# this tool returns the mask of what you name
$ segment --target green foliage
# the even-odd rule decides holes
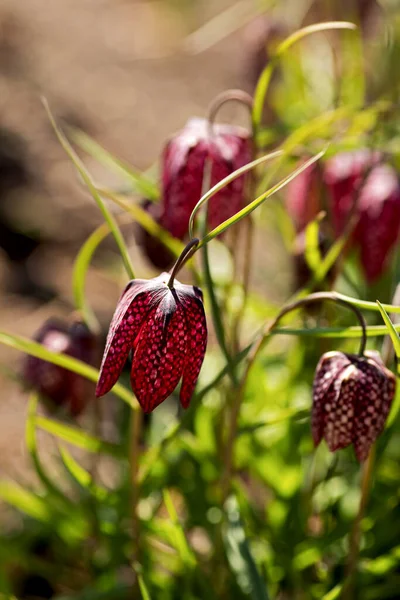
[[[265,297],[265,289],[259,282],[265,274],[255,273],[258,284],[249,291],[248,283],[259,246],[243,261],[235,251],[251,213],[262,206],[267,221],[275,218],[289,248],[293,232],[278,192],[313,164],[343,150],[371,146],[388,152],[392,161],[398,164],[400,136],[397,111],[389,95],[365,97],[369,84],[360,32],[349,22],[326,22],[303,28],[283,41],[262,73],[255,94],[252,118],[256,144],[255,159],[203,194],[190,218],[190,236],[198,225],[203,263],[189,262],[195,282],[203,286],[211,339],[192,405],[184,414],[176,410],[176,393],[141,424],[136,399],[122,383],[115,385],[107,402],[112,403],[112,427],[94,410],[79,424],[40,414],[36,393],[29,398],[25,441],[36,482],[0,481],[0,496],[19,525],[5,532],[0,549],[0,593],[12,599],[19,578],[35,572],[51,583],[59,600],[141,599],[174,600],[246,600],[334,600],[344,595],[348,578],[350,536],[366,491],[360,491],[360,468],[350,448],[331,456],[324,444],[314,450],[310,430],[313,371],[322,353],[338,348],[353,353],[363,332],[350,314],[318,306],[318,314],[297,311],[272,330],[267,326],[281,308]],[[130,188],[122,193],[95,183],[48,111],[56,134],[101,211],[105,222],[83,243],[74,266],[72,287],[76,308],[93,332],[100,327],[86,295],[87,276],[94,253],[109,233],[113,234],[129,277],[135,275],[119,225],[135,221],[179,256],[185,244],[173,238],[129,197],[131,192],[158,201],[160,190],[151,178],[117,159],[81,131],[68,130],[71,140],[105,167],[118,172]],[[400,561],[398,505],[398,482],[400,475],[399,390],[390,417],[376,447],[373,483],[360,527],[354,573],[356,600],[397,599]],[[310,270],[310,282],[293,296],[301,300],[316,288],[327,288],[326,275],[335,264],[342,272],[335,284],[336,298],[361,310],[367,319],[368,347],[379,349],[380,337],[390,335],[396,356],[400,359],[399,327],[387,314],[400,314],[400,307],[392,305],[384,279],[366,294],[349,295],[344,276],[349,269],[355,278],[354,289],[364,284],[356,258],[347,251],[351,227],[321,256],[318,232],[330,215],[321,215],[307,226],[305,258]],[[248,170],[255,176],[246,207],[212,231],[207,233],[203,211],[209,198]],[[72,371],[97,382],[98,369],[10,332],[0,332],[0,343]],[[343,66],[332,78],[318,60],[318,51],[325,52],[330,43],[325,35],[312,37],[316,45],[307,46],[308,36],[338,29],[335,50],[343,59]],[[283,75],[270,101],[281,121],[279,129],[262,125],[263,107],[277,66]],[[213,264],[224,252],[212,254],[213,245],[224,244],[227,267],[218,271]],[[43,457],[40,441],[44,435],[53,439],[54,455]],[[117,204],[123,213],[115,219],[108,205]],[[397,284],[395,267],[386,274]],[[234,232],[234,243],[219,235]],[[255,217],[254,227],[263,227]]]

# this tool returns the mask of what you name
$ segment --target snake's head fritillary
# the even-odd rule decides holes
[[[23,377],[28,385],[39,392],[47,402],[48,408],[62,407],[73,416],[79,415],[84,409],[90,399],[94,397],[94,387],[92,383],[83,377],[73,372],[33,356],[29,356],[24,360],[23,371]],[[83,322],[78,321],[68,324],[61,320],[55,319],[49,319],[36,334],[35,340],[51,351],[65,354],[91,365],[96,362],[97,346],[96,338]]]
[[[316,447],[323,438],[332,452],[352,444],[359,462],[367,458],[371,446],[383,430],[395,393],[396,379],[392,372],[386,368],[379,354],[367,351],[363,357],[336,352],[330,352],[322,355],[316,370],[313,387],[312,430],[313,439]]]
[[[188,407],[195,387],[205,354],[207,339],[207,328],[201,291],[197,287],[182,284],[175,280],[173,288],[168,287],[169,274],[165,273],[151,280],[132,280],[125,289],[118,304],[110,326],[96,391],[96,396],[101,396],[108,392],[116,382],[131,350],[133,354],[131,373],[131,382],[132,388],[144,412],[150,413],[172,393],[182,378],[180,401],[184,409]]]
[[[400,230],[400,187],[398,175],[392,166],[381,163],[382,159],[379,153],[362,150],[357,152],[340,154],[329,160],[326,166],[324,177],[330,197],[331,209],[336,235],[342,234],[348,220],[352,207],[358,195],[357,211],[358,221],[352,237],[352,244],[359,248],[361,264],[367,281],[371,283],[377,280],[384,272],[391,253],[399,238]]]
[[[205,163],[206,159],[212,159],[211,176],[211,187],[252,160],[251,144],[248,133],[243,128],[227,125],[214,124],[211,129],[207,120],[197,118],[189,120],[184,129],[169,140],[164,150],[162,160],[162,204],[163,208],[162,221],[164,227],[176,238],[183,239],[187,233],[190,215],[201,196]],[[233,181],[219,192],[210,200],[208,212],[209,226],[212,229],[239,211],[245,204],[245,175]]]

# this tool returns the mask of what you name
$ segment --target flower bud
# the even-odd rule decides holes
[[[53,410],[58,407],[63,407],[73,416],[77,416],[83,411],[90,399],[94,397],[94,385],[85,378],[73,372],[56,365],[33,356],[27,356],[24,362],[23,369],[23,376],[28,385],[39,392],[47,403],[48,407]],[[51,351],[65,354],[91,365],[95,364],[96,356],[96,339],[83,322],[73,322],[70,326],[58,319],[49,319],[35,336],[35,340]]]
[[[162,161],[162,203],[163,211],[161,217],[163,225],[174,237],[183,240],[187,233],[190,215],[202,195],[203,177],[206,159],[211,159],[211,187],[239,168],[251,161],[252,154],[250,141],[247,132],[241,128],[227,125],[211,125],[205,119],[191,119],[184,128],[168,142],[164,150]],[[245,206],[245,175],[236,179],[210,199],[208,210],[208,225],[211,230]]]
[[[379,353],[367,351],[363,357],[336,352],[324,353],[317,366],[313,385],[312,434],[315,446],[324,438],[331,453],[353,444],[357,459],[361,462],[367,458],[370,448],[384,428],[395,393],[396,379],[392,372],[385,367]]]

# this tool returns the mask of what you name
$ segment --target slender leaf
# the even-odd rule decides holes
[[[86,490],[90,493],[94,493],[98,500],[103,500],[107,497],[108,493],[106,489],[94,483],[93,479],[89,472],[80,465],[63,445],[59,445],[59,450],[64,466],[71,477],[80,487]]]
[[[399,364],[400,358],[400,338],[395,325],[392,322],[388,314],[382,304],[377,300],[376,302],[380,311],[383,320],[387,327],[390,337],[392,341],[396,356],[397,357],[398,371],[400,373],[399,367],[400,363]]]
[[[117,158],[110,153],[83,131],[75,128],[69,128],[68,132],[71,138],[77,145],[100,163],[126,178],[132,184],[133,190],[148,199],[156,201],[159,197],[159,190],[156,184],[142,173],[123,161]]]
[[[48,523],[51,521],[52,515],[50,508],[46,500],[41,498],[37,495],[13,482],[9,481],[0,481],[0,497],[7,503],[26,515],[44,523]]]
[[[171,540],[181,559],[188,567],[194,567],[196,564],[196,558],[186,539],[185,533],[181,524],[171,496],[169,490],[165,489],[163,492],[163,498],[170,520],[171,524],[173,527],[173,539]]]
[[[273,186],[266,192],[261,195],[232,217],[226,220],[209,233],[202,239],[197,247],[197,249],[201,248],[204,244],[206,244],[214,238],[222,233],[232,225],[238,222],[243,218],[247,216],[257,208],[271,196],[284,187],[323,156],[325,152],[325,150],[319,153],[315,156],[307,161],[289,175]],[[216,187],[215,185],[210,192]]]
[[[307,36],[319,32],[336,29],[357,29],[353,23],[342,21],[344,22],[329,22],[314,24],[301,29],[295,32],[283,41],[277,48],[275,55],[270,61],[262,73],[258,81],[254,96],[253,113],[253,128],[256,133],[258,132],[261,122],[265,100],[268,88],[273,72],[280,57],[293,45]]]
[[[67,139],[57,125],[48,105],[47,101],[43,99],[44,106],[48,115],[49,119],[59,141],[85,183],[99,208],[105,220],[108,224],[112,232],[120,252],[129,279],[134,279],[135,275],[127,247],[116,221],[99,194],[90,176],[82,162],[72,148]]]
[[[94,382],[97,382],[99,374],[98,370],[79,360],[63,354],[51,351],[35,341],[30,340],[21,336],[13,335],[0,330],[0,344],[2,344],[57,365],[74,372]],[[130,405],[134,410],[138,409],[138,405],[129,391],[120,384],[116,384],[113,388],[113,393]]]
[[[150,595],[148,591],[142,575],[138,574],[138,581],[140,590],[142,597],[143,600],[151,600]]]
[[[225,544],[228,561],[232,570],[236,577],[237,582],[243,593],[250,596],[254,600],[269,600],[269,597],[266,585],[261,577],[251,552],[250,547],[241,522],[239,509],[236,497],[232,496],[227,500],[225,505],[228,523],[224,537]]]
[[[73,445],[84,449],[93,453],[103,453],[118,458],[122,458],[125,454],[121,446],[108,442],[102,440],[75,427],[61,423],[46,417],[37,416],[35,421],[38,427],[59,438]]]

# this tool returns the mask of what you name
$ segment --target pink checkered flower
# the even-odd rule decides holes
[[[171,289],[168,285],[171,275],[164,273],[151,280],[133,279],[125,289],[118,304],[111,323],[108,335],[96,391],[96,396],[101,396],[108,392],[116,382],[132,349],[133,355],[131,373],[131,382],[132,388],[144,412],[150,413],[172,393],[182,378],[180,401],[184,409],[188,407],[194,390],[205,354],[207,339],[207,329],[201,290],[193,286],[180,284],[176,279]]]
[[[187,233],[190,215],[201,196],[204,170],[206,159],[212,159],[211,187],[252,160],[251,143],[247,132],[243,128],[227,125],[210,125],[206,119],[190,119],[185,128],[170,139],[164,150],[162,160],[162,200],[163,211],[161,217],[162,224],[174,237],[183,240]],[[245,206],[245,175],[233,181],[210,200],[208,223],[211,229],[232,216]]]
[[[392,372],[387,369],[378,353],[367,351],[363,357],[333,351],[322,355],[317,367],[313,387],[312,432],[314,443],[316,447],[324,437],[331,452],[344,448],[352,443],[358,460],[363,461],[367,458],[370,448],[384,428],[395,393],[396,379]]]

